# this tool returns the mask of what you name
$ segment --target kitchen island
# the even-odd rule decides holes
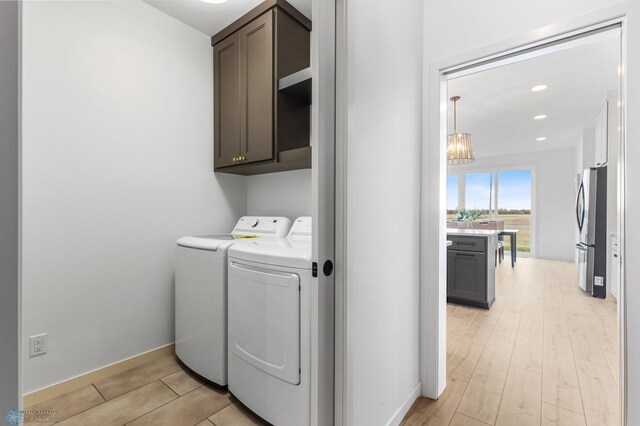
[[[447,229],[447,239],[453,243],[448,247],[447,258],[448,262],[447,271],[447,302],[480,308],[489,309],[495,300],[495,273],[497,238],[501,231],[497,230],[463,229]]]

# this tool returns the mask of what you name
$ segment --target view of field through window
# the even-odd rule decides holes
[[[523,170],[493,171],[479,173],[453,174],[448,176],[447,185],[447,221],[466,220],[476,217],[475,221],[497,220],[505,222],[505,229],[518,229],[517,248],[518,252],[527,253],[531,251],[531,214],[532,200],[531,183],[532,175],[530,169]],[[505,237],[505,250],[510,251],[509,237]]]

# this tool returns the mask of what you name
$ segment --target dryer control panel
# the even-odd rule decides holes
[[[291,225],[291,221],[285,217],[272,217],[250,216],[243,216],[237,223],[231,235],[238,236],[274,237],[282,238],[286,237]]]
[[[312,217],[298,217],[294,222],[288,234],[287,238],[295,240],[306,240],[311,241],[312,235]]]

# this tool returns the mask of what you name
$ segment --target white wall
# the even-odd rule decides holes
[[[533,172],[532,179],[533,186],[532,190],[533,238],[532,254],[539,258],[572,261],[574,260],[576,239],[575,230],[575,180],[574,168],[576,155],[573,149],[562,149],[528,153],[477,158],[475,162],[468,165],[453,166],[449,168],[449,174],[500,169],[517,168],[531,168]]]
[[[347,213],[346,284],[346,337],[347,423],[355,425],[382,425],[391,422],[398,423],[419,392],[419,244],[420,174],[422,50],[422,5],[420,0],[408,0],[392,4],[376,1],[355,0],[347,2],[347,140],[346,209]]]
[[[246,208],[245,177],[212,173],[212,55],[209,37],[141,2],[24,2],[24,67],[23,130],[24,160],[23,237],[24,345],[29,335],[48,331],[48,355],[32,358],[24,355],[25,392],[31,391],[173,342],[173,268],[175,239],[184,235],[228,231]]]
[[[247,178],[247,215],[282,216],[289,217],[292,221],[301,216],[312,216],[311,195],[311,169],[300,170],[251,176]]]
[[[472,0],[461,0],[454,2],[443,0],[424,0],[425,4],[425,55],[428,63],[452,57],[465,52],[513,37],[525,35],[534,30],[619,2],[619,0],[567,0],[560,2],[549,0],[542,0],[535,4],[525,4],[508,0],[493,0],[489,2],[479,2]],[[452,23],[459,30],[452,32]],[[447,34],[446,39],[442,34]]]
[[[19,293],[19,171],[20,155],[19,132],[19,41],[20,34],[19,21],[19,2],[0,2],[0,305],[0,380],[0,413],[4,414],[11,409],[19,409],[21,405],[19,347]]]
[[[502,0],[483,2],[472,0],[460,0],[455,2],[443,0],[425,0],[424,19],[425,29],[424,48],[425,64],[435,63],[446,58],[460,57],[463,53],[482,48],[486,49],[488,45],[506,40],[532,36],[533,31],[547,26],[570,21],[582,24],[586,21],[594,23],[602,19],[600,14],[584,17],[580,15],[613,5],[613,9],[606,13],[608,18],[622,14],[627,16],[627,49],[628,55],[626,67],[627,83],[626,116],[631,118],[640,116],[640,2],[632,0],[621,2],[617,0],[568,0],[560,2],[553,0],[542,0],[534,4]],[[640,309],[630,309],[627,316],[628,374],[628,424],[640,424],[640,405],[633,403],[640,400],[640,348]],[[627,279],[627,307],[640,306],[640,284],[635,265],[640,265],[640,247],[632,244],[634,236],[640,235],[640,221],[631,220],[627,224],[626,232],[631,243],[627,244],[625,261],[629,268]],[[627,172],[627,194],[626,207],[630,213],[640,209],[640,168],[628,167]],[[631,165],[637,164],[640,159],[640,145],[632,141],[640,139],[640,120],[627,120],[627,162]],[[426,279],[422,284],[425,292],[430,288]],[[552,26],[540,35],[554,31]],[[425,89],[425,99],[429,99],[429,92]],[[458,31],[451,31],[453,23]],[[427,85],[429,91],[434,87]]]

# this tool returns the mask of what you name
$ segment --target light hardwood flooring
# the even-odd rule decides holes
[[[24,408],[26,412],[40,413],[55,412],[56,422],[45,423],[41,421],[27,422],[25,417],[25,425],[38,425],[55,424],[63,426],[119,426],[123,425],[212,426],[246,426],[266,424],[234,399],[232,395],[225,391],[208,385],[182,367],[173,356],[168,356],[99,381],[69,393],[33,406]]]
[[[620,424],[620,412],[618,378],[618,325],[615,299],[610,296],[605,300],[595,299],[579,289],[576,265],[572,263],[521,257],[513,270],[508,260],[497,267],[496,301],[489,311],[453,305],[447,306],[447,388],[437,401],[422,397],[415,402],[402,424],[407,426],[422,425],[565,425],[616,426]]]
[[[438,401],[421,398],[413,406],[403,422],[404,425],[575,425],[606,426],[619,424],[618,342],[615,300],[610,297],[605,300],[593,299],[577,287],[577,272],[574,264],[521,257],[513,270],[506,261],[497,268],[496,302],[489,311],[448,304],[447,343],[448,386]],[[99,425],[244,426],[265,424],[227,393],[207,385],[181,367],[172,355],[143,365],[26,409],[30,411],[56,411],[59,425]],[[48,423],[37,422],[26,425],[42,425]]]

